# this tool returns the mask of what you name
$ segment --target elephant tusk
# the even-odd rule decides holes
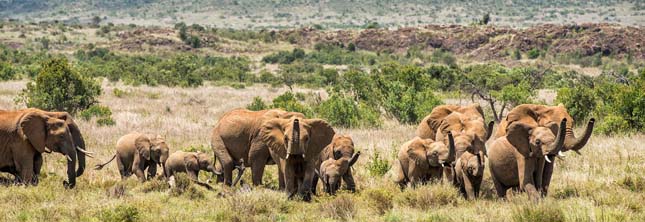
[[[304,154],[302,154],[303,159],[305,159],[306,155]]]
[[[545,159],[548,163],[552,163],[552,162],[547,155],[543,156],[545,157]]]
[[[583,155],[577,150],[572,150],[579,155]]]
[[[45,148],[45,152],[48,153],[52,153],[52,150],[46,147]]]
[[[86,151],[80,148],[81,147],[76,147],[77,150],[82,153],[86,156],[91,157],[89,158],[94,158],[93,154],[95,153],[87,151]]]
[[[71,157],[69,155],[65,155],[68,161],[73,161]]]
[[[566,157],[565,156],[562,151],[559,151],[558,154],[558,156],[562,157]]]
[[[290,155],[291,154],[287,154],[285,159],[289,159]]]

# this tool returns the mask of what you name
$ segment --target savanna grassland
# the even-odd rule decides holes
[[[594,135],[580,156],[572,153],[557,162],[549,196],[538,203],[532,202],[523,194],[515,194],[507,200],[497,200],[488,171],[484,178],[482,198],[474,201],[466,201],[458,195],[458,191],[449,184],[437,184],[402,191],[393,183],[391,169],[383,176],[373,175],[374,168],[385,168],[395,161],[395,153],[401,143],[414,135],[414,126],[386,121],[380,129],[336,129],[340,133],[352,135],[358,150],[364,153],[354,167],[358,190],[356,194],[343,193],[333,197],[322,194],[309,203],[287,200],[286,194],[273,190],[277,185],[276,166],[269,166],[264,178],[265,185],[261,187],[229,188],[214,184],[215,191],[209,191],[196,186],[183,192],[170,189],[158,181],[141,184],[133,177],[122,183],[114,163],[101,171],[88,170],[79,180],[75,189],[65,190],[62,185],[64,173],[64,156],[56,154],[45,155],[41,184],[37,187],[9,186],[0,188],[0,209],[3,221],[322,221],[344,220],[357,221],[641,221],[645,219],[643,204],[645,197],[644,186],[645,136],[640,133],[622,136]],[[96,153],[97,158],[88,161],[90,167],[111,157],[116,140],[122,135],[132,131],[159,133],[166,136],[172,151],[181,150],[207,149],[211,129],[223,113],[231,109],[246,106],[256,95],[268,100],[287,90],[283,87],[276,88],[260,85],[239,89],[223,86],[207,85],[195,88],[136,87],[105,81],[101,84],[104,92],[99,98],[102,105],[110,106],[116,125],[100,126],[94,121],[77,120],[84,134],[88,149]],[[0,82],[0,107],[21,108],[12,101],[18,91],[24,87],[25,81]],[[307,94],[317,90],[298,90]],[[250,182],[250,172],[243,177]],[[377,152],[380,158],[374,163]],[[115,89],[122,91],[115,96]]]
[[[63,189],[66,158],[59,154],[45,154],[39,186],[9,185],[13,177],[2,172],[0,190],[0,221],[645,221],[645,51],[645,4],[641,1],[321,1],[175,1],[139,0],[117,1],[0,1],[0,109],[39,108],[72,112],[85,138],[88,150],[95,153],[74,189]],[[235,108],[263,109],[277,108],[304,113],[307,117],[327,119],[338,133],[351,135],[362,155],[353,169],[358,191],[329,196],[320,192],[310,203],[288,200],[286,193],[278,191],[276,166],[267,166],[262,187],[250,187],[250,169],[244,175],[244,185],[232,188],[213,183],[214,191],[193,184],[185,177],[177,176],[176,186],[171,188],[164,180],[153,180],[142,184],[134,177],[121,181],[115,162],[96,172],[92,167],[113,157],[117,138],[134,131],[164,135],[172,153],[179,150],[212,152],[209,145],[211,131],[223,114]],[[504,200],[498,200],[487,168],[479,200],[466,201],[450,183],[440,183],[402,190],[394,183],[396,154],[401,144],[414,136],[417,123],[440,103],[465,105],[477,101],[484,108],[486,120],[500,120],[514,106],[526,103],[553,105],[563,104],[579,125],[593,117],[597,120],[593,136],[579,155],[571,152],[557,161],[548,196],[538,202],[530,202],[526,194],[517,193]],[[202,174],[200,180],[206,181],[209,175]]]

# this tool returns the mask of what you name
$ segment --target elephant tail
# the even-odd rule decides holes
[[[116,158],[116,153],[110,160],[102,164],[99,164],[95,165],[94,171],[95,170],[100,170],[105,166],[111,162]]]

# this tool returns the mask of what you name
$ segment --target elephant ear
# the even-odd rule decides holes
[[[187,170],[192,170],[199,169],[199,161],[198,154],[192,153],[187,153],[184,157],[184,163]]]
[[[407,150],[407,154],[410,160],[411,161],[415,163],[417,165],[424,165],[428,161],[426,148],[423,140],[417,138],[408,145]],[[429,139],[426,140],[432,142],[434,141],[430,139]]]
[[[286,158],[287,151],[286,148],[284,130],[284,124],[289,120],[285,119],[274,118],[264,122],[259,132],[260,139],[268,146],[271,151],[275,153],[282,158]]]
[[[140,155],[146,160],[150,160],[151,158],[151,144],[152,146],[150,139],[146,136],[144,136],[142,135],[135,140],[135,146],[139,154]]]
[[[514,122],[507,127],[507,139],[509,143],[515,147],[518,151],[524,155],[530,156],[532,154],[530,149],[529,138],[530,132],[534,127],[528,124],[520,122]]]
[[[309,141],[307,150],[305,151],[307,158],[317,158],[320,153],[326,146],[330,144],[333,138],[334,138],[335,132],[331,126],[325,121],[321,119],[309,119],[305,120],[310,127],[311,130],[309,136]]]
[[[441,106],[435,107],[432,111],[429,118],[428,119],[428,125],[433,129],[438,129],[440,125],[441,125],[444,118],[454,112],[454,110],[459,108],[453,105],[443,105]]]
[[[22,138],[29,141],[32,146],[40,153],[46,152],[46,146],[47,128],[48,130],[47,121],[48,117],[36,112],[29,112],[23,116],[20,120],[19,125],[19,133]]]

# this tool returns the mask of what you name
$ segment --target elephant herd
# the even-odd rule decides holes
[[[279,189],[286,191],[290,198],[297,196],[309,202],[320,180],[326,193],[333,194],[340,188],[343,180],[346,190],[355,191],[356,187],[351,168],[358,160],[360,153],[355,151],[353,139],[347,135],[338,135],[326,120],[305,118],[304,114],[276,109],[256,111],[236,109],[225,114],[213,129],[210,143],[215,159],[208,153],[178,151],[171,154],[164,138],[158,135],[131,133],[120,138],[116,144],[116,152],[109,161],[95,166],[97,171],[116,159],[120,175],[124,179],[134,174],[142,181],[154,178],[160,165],[164,176],[170,178],[178,172],[186,173],[194,181],[200,184],[198,177],[200,171],[210,172],[226,185],[235,186],[246,168],[250,166],[253,185],[261,185],[265,165],[277,165]],[[504,197],[509,188],[527,192],[533,199],[546,195],[554,168],[555,157],[567,151],[577,152],[587,143],[593,129],[594,119],[590,120],[583,135],[578,138],[573,133],[573,120],[563,105],[551,106],[527,104],[517,106],[498,124],[497,131],[493,133],[494,122],[485,123],[484,112],[478,103],[466,106],[442,105],[434,108],[430,114],[421,121],[416,132],[416,137],[404,143],[398,153],[396,182],[402,189],[442,180],[452,182],[467,199],[478,197],[487,159],[492,179],[499,197]],[[63,182],[66,188],[74,188],[76,178],[84,173],[86,156],[92,157],[92,153],[87,151],[80,130],[67,112],[48,112],[37,109],[25,109],[14,111],[0,111],[0,171],[14,174],[16,183],[37,185],[39,172],[42,165],[42,153],[58,152],[66,156],[68,180]],[[235,180],[233,173],[237,169]]]

